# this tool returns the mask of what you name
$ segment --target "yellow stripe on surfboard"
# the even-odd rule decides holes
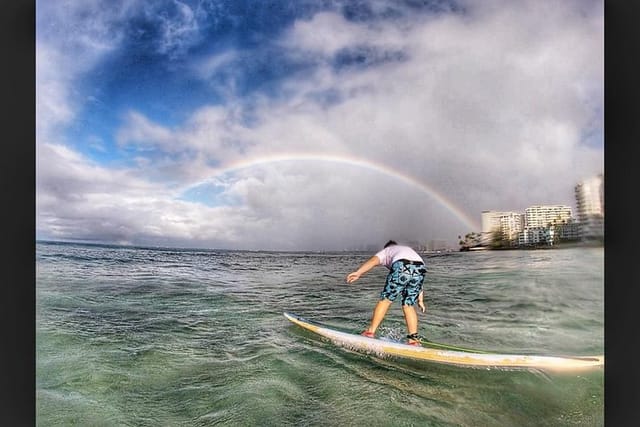
[[[339,331],[306,320],[294,314],[285,312],[284,315],[287,319],[301,327],[331,340],[336,345],[376,354],[389,355],[461,366],[480,367],[527,368],[533,368],[560,371],[569,371],[590,368],[604,367],[604,355],[592,356],[545,356],[483,353],[477,353],[466,351],[445,350],[418,346],[412,346],[407,344],[385,341]]]

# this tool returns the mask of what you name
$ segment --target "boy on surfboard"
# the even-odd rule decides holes
[[[389,269],[384,288],[380,294],[380,299],[376,305],[368,328],[361,335],[373,338],[376,330],[384,318],[388,309],[398,296],[401,296],[402,308],[408,332],[407,338],[410,345],[420,345],[419,336],[417,332],[418,326],[417,314],[414,307],[417,302],[423,313],[426,309],[423,300],[423,293],[422,288],[426,272],[424,261],[411,247],[397,244],[394,240],[390,240],[385,244],[384,248],[364,263],[355,271],[347,275],[346,282],[351,284],[377,265],[383,265]]]

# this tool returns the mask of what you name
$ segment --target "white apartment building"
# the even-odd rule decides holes
[[[486,210],[488,211],[482,211],[481,216],[481,243],[486,246],[491,240],[493,231],[500,227],[500,218],[504,212]]]
[[[538,205],[530,207],[525,210],[525,222],[524,226],[528,228],[542,227],[546,227],[550,225],[555,225],[570,222],[572,218],[572,211],[571,207],[563,205]]]
[[[482,229],[481,231],[483,235],[486,233],[490,233],[494,230],[500,226],[500,218],[504,212],[496,211],[492,211],[488,210],[486,211],[482,211],[481,216],[481,223]]]
[[[572,216],[572,208],[564,205],[535,205],[526,209],[524,214],[515,212],[487,211],[482,211],[482,245],[489,245],[496,231],[500,231],[502,240],[510,245],[528,246],[551,245],[556,241],[578,240],[580,229]]]
[[[575,186],[575,193],[578,219],[581,227],[582,237],[586,239],[599,238],[604,238],[604,179],[602,173],[596,176],[585,180]]]
[[[518,236],[518,246],[533,246],[543,244],[547,244],[553,240],[553,229],[548,227],[526,227]]]
[[[498,211],[482,211],[481,222],[482,227],[481,240],[483,245],[490,244],[494,232],[499,231],[505,240],[516,240],[518,233],[522,231],[524,226],[524,218],[523,213]]]
[[[559,236],[558,236],[560,240],[579,240],[580,236],[581,237],[579,224],[572,219],[571,221],[558,227]]]
[[[524,226],[522,230],[518,235],[518,245],[523,246],[548,245],[552,245],[554,241],[563,240],[576,240],[578,236],[578,227],[572,217],[572,211],[571,207],[563,205],[535,205],[525,209],[524,220]]]
[[[577,223],[572,219],[565,223],[559,224],[549,227],[525,227],[521,233],[519,233],[517,237],[519,246],[551,245],[556,241],[573,241],[578,240],[580,235],[578,223]]]
[[[518,234],[523,231],[524,227],[524,215],[520,213],[510,212],[506,213],[500,217],[500,227],[503,239],[513,242],[513,241],[517,240]]]

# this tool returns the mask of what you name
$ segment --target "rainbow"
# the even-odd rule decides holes
[[[341,155],[319,154],[286,154],[268,155],[238,160],[214,169],[210,178],[189,186],[191,188],[212,182],[217,177],[240,170],[273,163],[298,161],[329,162],[353,167],[357,167],[376,172],[392,178],[421,191],[443,206],[471,231],[479,230],[481,226],[451,201],[431,187],[412,176],[380,163],[360,158]]]

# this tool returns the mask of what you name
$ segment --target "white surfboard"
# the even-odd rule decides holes
[[[499,354],[460,348],[437,343],[428,343],[423,346],[416,346],[403,343],[366,337],[361,335],[342,332],[302,318],[294,314],[285,312],[284,316],[293,323],[307,330],[329,339],[336,345],[358,351],[376,354],[381,356],[388,355],[460,366],[471,367],[533,368],[554,371],[569,371],[598,368],[604,366],[604,355],[592,356],[539,356],[533,355]],[[443,347],[456,348],[456,350],[438,348]]]

